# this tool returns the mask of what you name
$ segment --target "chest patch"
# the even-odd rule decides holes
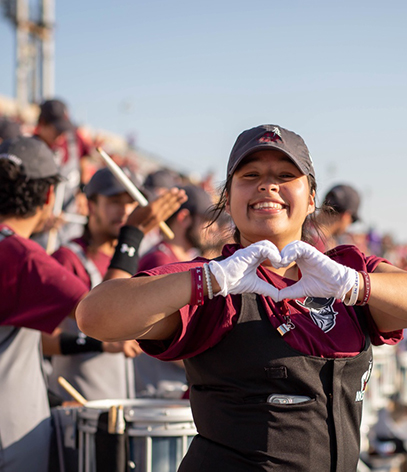
[[[304,308],[308,310],[311,318],[316,325],[325,333],[329,332],[336,324],[336,316],[338,313],[334,311],[333,306],[335,302],[335,298],[328,298],[306,297],[303,302],[296,300],[297,304]]]

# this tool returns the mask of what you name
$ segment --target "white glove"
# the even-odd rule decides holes
[[[209,266],[210,270],[216,279],[222,290],[214,295],[224,296],[231,294],[254,293],[270,297],[277,302],[278,296],[278,289],[272,285],[258,277],[256,273],[257,267],[264,261],[268,259],[272,264],[276,266],[280,264],[281,258],[280,254],[276,246],[269,241],[265,240],[253,244],[245,248],[237,250],[233,255],[221,261],[210,261]]]
[[[279,301],[286,299],[294,299],[307,297],[305,296],[326,298],[333,297],[337,299],[343,300],[348,291],[354,286],[357,273],[355,270],[347,267],[332,260],[312,246],[302,241],[294,241],[286,246],[281,252],[281,265],[286,266],[293,262],[296,262],[301,272],[302,276],[300,280],[291,286],[284,288],[279,291]]]

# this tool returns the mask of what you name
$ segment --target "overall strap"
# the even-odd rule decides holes
[[[14,235],[14,231],[6,227],[0,229],[0,242],[6,238],[10,236]]]
[[[70,240],[65,246],[75,253],[82,263],[84,267],[90,278],[91,284],[91,289],[98,285],[102,282],[103,278],[96,266],[92,260],[86,256],[85,252],[82,247],[78,244]]]

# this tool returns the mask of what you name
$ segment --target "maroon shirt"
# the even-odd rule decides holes
[[[88,292],[87,287],[75,276],[64,268],[44,251],[42,247],[33,241],[14,234],[3,239],[0,243],[0,288],[1,292],[0,317],[0,325],[4,325],[31,328],[51,333],[74,308],[83,295]],[[8,227],[5,225],[0,225],[0,229]]]
[[[171,248],[171,245],[166,242],[161,242],[152,248],[140,259],[138,267],[138,271],[143,271],[148,270],[152,268],[170,264],[176,262],[180,262]]]
[[[82,280],[90,291],[91,285],[90,277],[79,257],[68,247],[62,246],[51,255],[62,265],[72,273]],[[74,239],[73,242],[81,246],[88,258],[92,260],[102,277],[106,274],[111,260],[111,257],[103,253],[102,251],[92,252],[87,251],[87,245],[82,236],[81,238]]]
[[[259,296],[274,328],[279,327],[285,320],[283,315],[289,313],[295,328],[285,335],[284,339],[290,346],[307,355],[323,357],[351,357],[359,354],[363,348],[365,339],[354,309],[346,306],[338,300],[331,300],[324,309],[324,316],[320,317],[323,324],[329,320],[331,324],[323,325],[323,329],[315,322],[315,313],[306,307],[306,299],[292,300],[277,303],[268,297]],[[230,295],[226,297],[218,296],[210,300],[206,298],[203,306],[187,306],[180,309],[182,324],[179,331],[171,342],[140,340],[140,346],[149,354],[163,360],[171,360],[191,357],[204,351],[219,342],[236,323],[240,310],[241,297],[237,295]],[[372,273],[384,259],[374,256],[367,257],[354,246],[340,246],[327,253],[333,260],[359,271],[363,270]],[[369,333],[374,345],[387,344],[394,344],[402,339],[402,330],[389,333],[380,333],[370,314],[368,307],[363,307],[368,324]],[[207,261],[201,257],[189,262],[177,263],[143,272],[136,275],[157,275],[185,271],[195,266],[200,266]],[[258,276],[280,289],[295,283],[260,266],[258,270]],[[239,245],[226,245],[223,250],[223,255],[227,257],[239,249]]]

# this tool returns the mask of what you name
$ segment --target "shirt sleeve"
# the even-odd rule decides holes
[[[391,264],[388,260],[374,255],[370,256],[366,256],[355,246],[343,245],[335,248],[327,253],[331,258],[341,263],[358,271],[363,270],[371,274],[381,262]],[[390,332],[380,332],[372,317],[368,306],[363,307],[366,317],[369,335],[373,345],[379,345],[386,344],[393,345],[398,343],[403,337],[403,330],[398,330]]]
[[[35,246],[24,253],[20,253],[20,263],[18,267],[18,277],[14,279],[12,290],[14,299],[10,310],[0,316],[0,324],[35,329],[51,333],[74,308],[79,301],[88,291],[86,285],[74,275],[67,270],[51,257],[45,253],[42,248],[32,242]]]
[[[55,252],[51,255],[54,259],[71,273],[78,277],[88,288],[89,291],[91,285],[91,281],[89,275],[86,270],[78,256],[74,253],[68,248],[62,246]]]
[[[196,355],[217,344],[233,326],[240,311],[240,296],[229,296],[225,297],[219,296],[210,300],[205,297],[203,306],[195,306],[187,305],[180,309],[181,327],[172,340],[163,341],[138,340],[140,347],[148,354],[161,360],[167,361],[188,358]],[[137,276],[149,276],[167,274],[189,270],[191,267],[202,265],[206,260],[196,260],[189,263],[176,263],[160,267],[137,274]]]
[[[161,266],[165,266],[175,262],[173,256],[161,250],[157,249],[158,250],[148,252],[140,259],[138,267],[138,271],[144,271]]]
[[[60,263],[63,266],[71,272],[77,275],[78,271],[78,267],[81,263],[76,255],[71,250],[67,248],[62,246],[57,251],[52,254],[52,257]]]
[[[403,330],[399,330],[388,332],[381,332],[378,328],[374,320],[371,315],[368,306],[367,308],[367,317],[369,332],[371,338],[372,344],[378,346],[384,344],[392,345],[396,344],[403,339]],[[390,264],[389,260],[375,256],[370,256],[366,258],[366,268],[368,273],[372,273],[377,267],[381,262]]]

